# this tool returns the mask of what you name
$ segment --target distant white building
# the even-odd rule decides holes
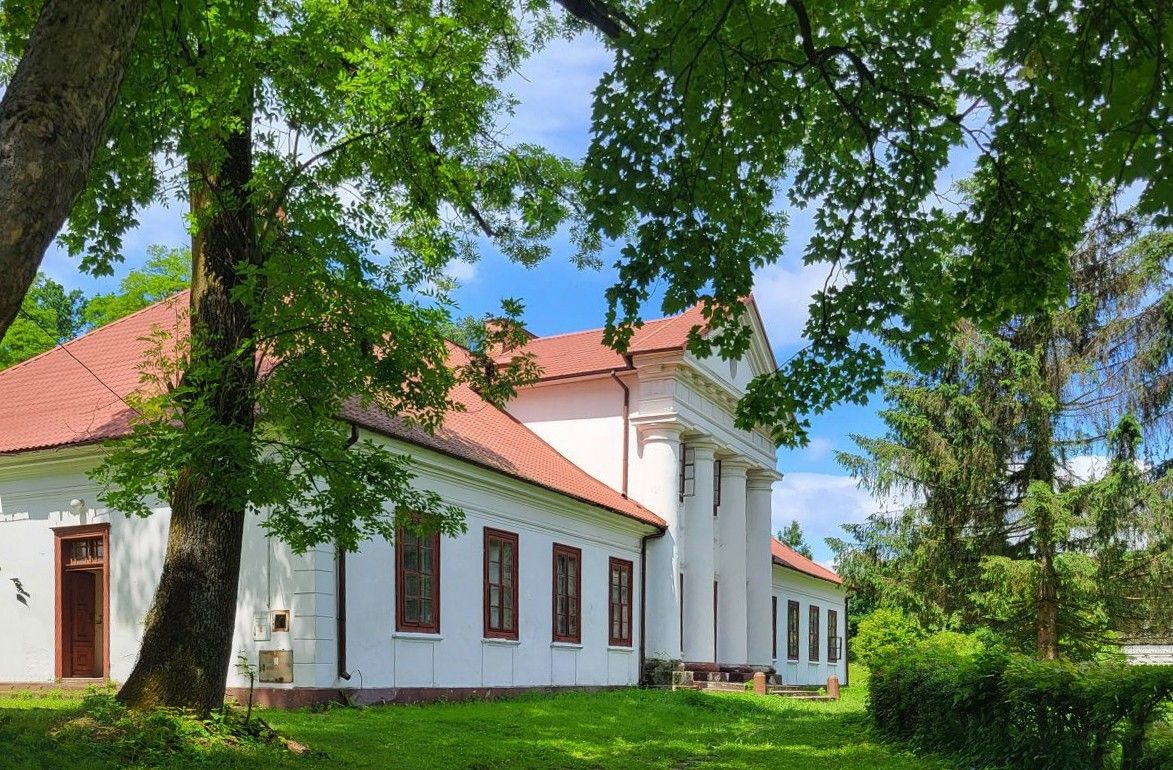
[[[689,329],[704,325],[698,310],[643,325],[624,357],[603,346],[600,330],[535,339],[528,344],[544,375],[501,412],[464,387],[454,395],[467,409],[451,413],[434,436],[408,428],[386,414],[367,410],[342,414],[363,434],[415,458],[418,484],[465,510],[468,531],[460,537],[369,543],[341,560],[330,547],[298,555],[264,534],[255,515],[246,529],[233,648],[264,664],[260,698],[273,703],[303,703],[360,687],[362,700],[419,700],[529,687],[634,685],[645,662],[680,661],[694,671],[774,671],[788,684],[823,684],[831,673],[846,678],[843,642],[848,619],[840,579],[771,538],[771,486],[779,478],[768,434],[735,429],[732,409],[752,377],[776,366],[751,299],[754,343],[742,361],[701,360],[684,350]],[[102,504],[99,490],[85,475],[102,457],[101,441],[126,433],[129,411],[119,397],[134,391],[149,329],[174,326],[187,295],[179,295],[0,373],[0,578],[15,589],[0,592],[0,683],[42,683],[62,679],[125,679],[135,662],[145,615],[161,568],[170,511],[162,502],[146,520],[128,518]],[[231,673],[227,687],[245,684]]]
[[[1134,637],[1122,639],[1120,643],[1121,649],[1129,663],[1140,665],[1173,665],[1173,637],[1166,637],[1151,636],[1147,637]]]

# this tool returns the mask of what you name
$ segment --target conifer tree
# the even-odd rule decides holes
[[[1129,212],[1119,215],[1102,209],[1081,247],[1071,255],[1071,284],[1067,302],[1051,311],[1016,319],[988,333],[969,326],[957,335],[950,364],[929,375],[892,373],[885,392],[891,406],[882,413],[889,432],[882,438],[856,437],[863,453],[839,456],[842,463],[877,495],[900,490],[916,500],[894,516],[881,515],[853,531],[854,543],[835,542],[845,573],[881,603],[892,602],[916,614],[925,625],[968,628],[992,623],[1045,658],[1092,651],[1109,625],[1124,629],[1154,617],[1156,596],[1172,587],[1166,474],[1173,336],[1169,263],[1173,250],[1173,236]],[[1088,472],[1089,461],[1097,459],[1100,467]]]

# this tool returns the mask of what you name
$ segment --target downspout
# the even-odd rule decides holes
[[[623,418],[622,441],[621,492],[624,497],[628,497],[629,485],[628,473],[629,463],[630,388],[616,375],[618,370],[612,369],[610,373],[611,378],[619,385],[623,392]],[[629,370],[631,367],[631,358],[627,355],[626,359]]]
[[[844,628],[843,645],[844,679],[843,684],[845,687],[849,685],[849,672],[850,668],[849,651],[849,640],[850,636],[849,627],[849,600],[845,591],[844,600]]]
[[[667,534],[667,529],[665,528],[641,538],[640,560],[641,568],[640,605],[640,636],[639,659],[639,680],[642,686],[645,679],[646,651],[646,583],[647,573],[646,564],[647,544],[649,540],[660,538]]]
[[[351,677],[347,667],[347,594],[346,571],[346,551],[336,544],[336,632],[337,646],[336,655],[337,677],[348,681]],[[357,425],[351,422],[351,431],[344,448],[348,449],[358,441],[359,435]]]

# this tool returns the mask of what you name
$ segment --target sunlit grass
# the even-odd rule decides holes
[[[310,711],[263,711],[260,715],[281,733],[325,754],[309,758],[295,757],[274,749],[253,747],[236,753],[190,751],[167,758],[167,767],[512,768],[768,768],[812,770],[818,766],[916,770],[947,767],[943,763],[911,755],[870,736],[864,711],[864,675],[853,670],[853,683],[837,703],[804,703],[775,697],[627,689],[593,694],[533,695],[497,701]],[[55,726],[77,715],[79,702],[57,695],[0,697],[0,767],[109,768],[90,746],[65,743],[52,735]]]

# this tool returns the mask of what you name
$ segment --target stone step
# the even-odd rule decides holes
[[[789,698],[787,699],[815,702],[835,702],[837,699],[829,695],[821,695],[817,693],[769,693],[780,697]]]

